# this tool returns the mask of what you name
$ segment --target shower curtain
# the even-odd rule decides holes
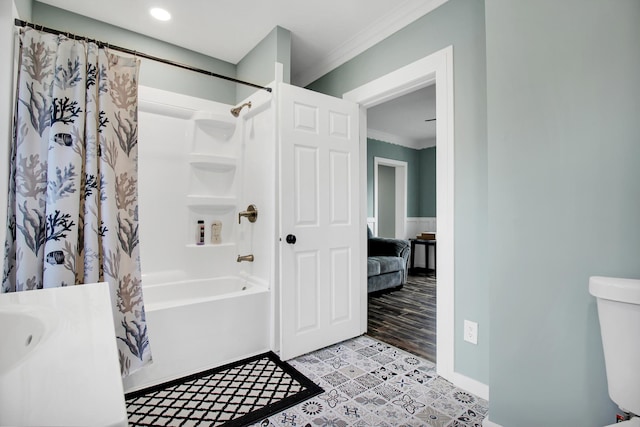
[[[137,182],[137,100],[138,60],[115,55],[91,42],[74,40],[61,35],[53,35],[27,28],[21,29],[15,115],[9,169],[10,176],[2,292],[9,292],[76,285],[104,281],[109,282],[122,376],[128,375],[151,361],[141,286],[138,225]]]

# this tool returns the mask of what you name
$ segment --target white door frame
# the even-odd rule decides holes
[[[437,260],[438,281],[437,292],[437,374],[455,383],[454,366],[454,253],[454,107],[453,84],[453,47],[449,46],[426,57],[361,86],[343,95],[343,98],[360,104],[360,130],[361,180],[366,184],[366,109],[435,83],[436,87],[436,121],[437,225],[438,255]],[[362,303],[362,330],[366,331],[367,302],[365,293]],[[366,218],[366,191],[361,193],[361,206],[363,218]],[[366,274],[362,286],[366,289]],[[366,233],[363,239],[366,245]]]
[[[379,157],[374,157],[374,214],[376,218],[375,227],[375,234],[378,235],[379,213],[379,201],[378,166],[386,166],[394,168],[395,174],[395,238],[405,239],[406,238],[407,202],[407,186],[408,164],[407,162]]]

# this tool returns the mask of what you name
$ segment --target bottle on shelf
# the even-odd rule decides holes
[[[222,222],[218,220],[214,220],[211,225],[211,243],[214,244],[220,244],[222,240],[221,237]]]
[[[196,244],[199,245],[204,245],[205,237],[205,229],[204,222],[203,220],[199,220],[197,221],[196,234]]]

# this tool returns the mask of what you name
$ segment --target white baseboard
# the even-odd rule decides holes
[[[493,422],[489,420],[488,415],[487,418],[484,419],[482,424],[483,426],[484,427],[502,427],[502,426]]]
[[[454,371],[449,379],[454,385],[475,395],[485,400],[489,400],[489,386],[485,384],[461,374]]]

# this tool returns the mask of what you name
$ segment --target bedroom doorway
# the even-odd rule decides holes
[[[376,172],[378,176],[378,186],[376,186],[377,214],[376,216],[378,225],[378,230],[377,235],[381,237],[396,237],[395,223],[396,219],[395,210],[396,203],[395,180],[395,170],[392,166],[378,165]]]
[[[425,87],[367,109],[367,140],[369,175],[373,172],[373,187],[368,193],[373,196],[372,222],[377,225],[376,237],[368,242],[370,248],[374,248],[375,255],[396,259],[399,246],[382,244],[375,238],[398,239],[397,244],[402,245],[401,240],[412,238],[424,231],[436,231],[430,224],[435,224],[436,174],[435,155],[436,133],[434,121],[424,119],[435,117],[435,85],[431,84]],[[416,245],[411,249],[416,251],[414,268],[407,276],[404,286],[397,288],[400,283],[390,270],[387,274],[375,275],[368,279],[367,335],[436,363],[436,320],[437,316],[436,293],[437,285],[433,260],[429,265],[425,263],[425,245]],[[405,268],[409,267],[410,258],[405,258]]]
[[[405,238],[405,227],[407,216],[407,199],[408,195],[407,186],[408,166],[407,162],[381,157],[374,157],[373,168],[374,209],[373,210],[375,219],[373,232],[375,236],[393,238]]]

